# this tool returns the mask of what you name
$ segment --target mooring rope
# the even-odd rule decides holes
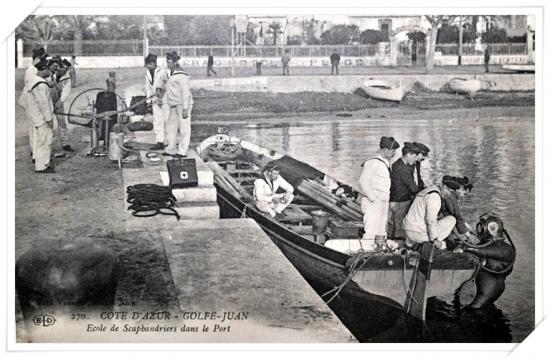
[[[171,190],[167,187],[154,184],[138,184],[127,187],[127,202],[131,204],[128,208],[128,210],[133,210],[132,215],[138,217],[151,217],[159,214],[175,216],[179,222],[180,217],[177,211],[173,207],[177,201]]]
[[[334,292],[336,292],[326,302],[327,304],[337,297],[342,290],[352,279],[356,274],[359,271],[365,266],[369,259],[375,256],[370,252],[360,251],[349,259],[345,266],[349,268],[348,270],[349,272],[344,281],[339,285],[321,295],[323,297]]]

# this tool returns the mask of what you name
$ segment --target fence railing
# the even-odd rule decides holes
[[[32,55],[32,49],[36,47],[45,47],[46,51],[51,55],[68,56],[73,55],[79,52],[79,56],[143,56],[143,40],[83,40],[79,42],[80,50],[76,49],[74,41],[54,41],[47,44],[24,42],[23,47],[23,52],[24,56],[28,57]]]
[[[391,56],[391,44],[386,42],[373,45],[323,45],[261,46],[243,45],[234,47],[234,54],[238,57],[279,57],[283,55],[284,51],[288,49],[290,57],[329,57],[335,49],[342,57],[358,57]],[[84,40],[79,43],[79,49],[75,48],[75,43],[71,41],[54,41],[46,45],[28,42],[23,43],[23,55],[27,57],[31,56],[33,47],[42,46],[46,47],[47,52],[53,55],[69,56],[75,54],[82,56],[143,56],[143,40]],[[163,57],[169,52],[175,51],[182,57],[193,57],[202,58],[211,54],[216,57],[231,57],[232,46],[228,45],[198,46],[150,45],[148,51]],[[488,44],[492,55],[510,55],[527,54],[527,43],[500,43],[498,44]],[[458,56],[458,44],[438,44],[435,49],[444,56]],[[463,44],[463,55],[482,55],[486,45]],[[398,51],[401,56],[409,56],[412,43],[403,42],[398,45]]]
[[[234,46],[235,56],[242,57],[278,57],[283,55],[285,50],[288,50],[291,57],[329,57],[336,49],[341,56],[352,57],[364,57],[381,55],[382,56],[389,54],[390,50],[390,43],[382,43],[378,45],[315,45],[301,46],[297,45],[287,46],[252,46],[250,45]],[[183,46],[149,45],[149,52],[155,53],[159,56],[164,56],[169,52],[175,52],[182,57],[205,57],[211,54],[220,57],[231,57],[231,46],[227,45],[199,46]]]

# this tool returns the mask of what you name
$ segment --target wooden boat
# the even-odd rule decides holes
[[[377,99],[391,101],[400,102],[404,95],[404,91],[400,84],[399,87],[390,86],[387,82],[381,80],[371,79],[367,79],[364,83],[362,88],[369,97]]]
[[[534,73],[535,71],[535,65],[530,65],[527,64],[523,65],[502,65],[502,69],[521,73]]]
[[[474,77],[473,79],[455,78],[449,81],[449,86],[452,91],[463,94],[467,94],[471,96],[481,89],[481,81]]]
[[[355,240],[360,238],[360,231],[363,226],[359,198],[352,198],[358,193],[347,187],[353,197],[342,197],[335,194],[343,184],[307,164],[277,152],[225,134],[220,134],[206,139],[198,145],[197,151],[214,172],[219,204],[223,218],[248,217],[254,219],[263,229],[300,273],[325,300],[351,295],[354,299],[358,298],[366,304],[377,305],[407,313],[421,320],[425,320],[425,306],[428,297],[452,294],[466,282],[474,278],[480,264],[476,257],[467,253],[459,254],[437,250],[432,261],[430,245],[423,245],[421,252],[401,249],[395,252],[362,252],[352,255],[334,250],[324,245],[325,240]],[[254,180],[261,177],[261,169],[272,160],[277,162],[282,176],[295,187],[295,199],[283,212],[281,217],[274,218],[259,211],[254,204],[253,195]],[[321,232],[315,230],[315,213],[320,210],[328,213],[329,229]]]

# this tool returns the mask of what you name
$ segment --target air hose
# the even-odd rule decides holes
[[[516,248],[507,231],[503,229],[504,236],[508,241],[513,249],[514,255],[511,261],[504,269],[500,270],[493,270],[486,267],[482,265],[481,269],[487,272],[492,274],[499,275],[506,274],[511,269],[515,262],[516,258]],[[479,249],[484,248],[494,243],[495,239],[493,238],[486,243],[481,245],[474,245],[467,242],[461,240],[461,242],[469,248]],[[474,254],[476,252],[471,252]]]

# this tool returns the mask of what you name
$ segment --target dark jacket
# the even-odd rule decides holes
[[[460,234],[464,234],[469,231],[466,226],[465,221],[463,217],[459,207],[457,198],[453,196],[449,198],[442,197],[440,213],[441,216],[446,216],[450,215],[456,218],[456,222],[455,226]]]
[[[417,174],[417,179],[419,191],[420,191],[426,188],[425,184],[422,179],[420,171],[421,164],[420,162],[416,162],[414,166]]]
[[[489,63],[490,59],[491,56],[490,51],[486,50],[484,53],[484,61],[485,63]]]
[[[214,60],[212,55],[210,55],[208,56],[207,65],[212,66],[214,65]]]
[[[335,63],[339,62],[341,58],[339,54],[337,53],[333,53],[330,57],[330,59],[331,63]]]
[[[390,197],[390,202],[400,202],[412,200],[414,197],[420,190],[414,179],[414,174],[415,166],[406,164],[401,158],[393,163],[390,178],[391,178]]]

